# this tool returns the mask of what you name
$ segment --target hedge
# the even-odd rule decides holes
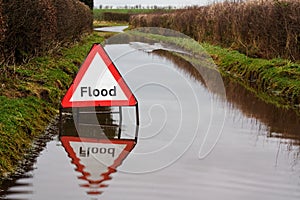
[[[1,0],[0,5],[0,21],[1,19],[0,28],[1,33],[0,42],[0,64],[9,64],[25,62],[31,57],[43,54],[64,44],[80,39],[81,35],[92,31],[92,23],[93,17],[89,8],[81,2],[77,0],[5,0]]]
[[[104,12],[103,15],[103,20],[106,21],[122,21],[129,22],[129,19],[131,15],[130,13],[125,13],[109,12]]]
[[[255,0],[238,3],[229,3],[231,2],[218,3],[207,6],[176,11],[176,12],[168,14],[136,15],[131,17],[130,22],[131,26],[135,27],[146,26],[156,26],[173,29],[184,33],[201,42],[208,42],[214,44],[232,48],[253,57],[268,58],[280,57],[295,60],[300,60],[300,4],[299,0],[274,0],[254,1]]]

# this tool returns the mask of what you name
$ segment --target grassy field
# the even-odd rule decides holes
[[[32,141],[43,133],[45,128],[58,112],[59,105],[61,99],[77,72],[79,67],[86,56],[93,43],[100,43],[111,34],[96,33],[86,37],[80,42],[69,48],[64,48],[48,56],[38,57],[23,65],[6,66],[6,72],[0,77],[1,81],[0,94],[0,106],[1,110],[0,117],[0,177],[4,177],[15,170],[20,160],[21,161],[32,146]]]
[[[172,11],[172,9],[94,9],[93,11],[94,21],[114,21],[115,23],[118,22],[128,22],[131,15],[140,14],[159,13],[164,13]]]

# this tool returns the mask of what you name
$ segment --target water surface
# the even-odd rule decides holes
[[[106,27],[94,28],[94,31],[107,32],[120,32],[120,33],[124,31],[124,29],[128,28],[128,26],[113,26],[111,27]]]
[[[107,44],[105,48],[139,101],[140,118],[141,122],[138,142],[114,173],[102,183],[106,186],[96,189],[102,193],[92,194],[87,192],[91,189],[84,187],[86,180],[80,179],[82,175],[62,145],[58,138],[48,143],[45,149],[38,158],[33,170],[27,173],[24,178],[17,180],[15,186],[11,187],[4,199],[73,199],[131,199],[155,200],[178,199],[237,199],[251,200],[256,199],[284,200],[300,199],[299,126],[299,117],[291,111],[280,110],[259,100],[255,96],[229,80],[224,79],[225,97],[210,91],[205,87],[204,78],[200,75],[194,72],[193,67],[187,62],[158,53],[141,51],[130,44]],[[134,110],[124,107],[122,127],[122,134],[130,138],[135,135],[134,119]],[[112,123],[118,124],[119,118],[110,113],[106,118]],[[103,131],[109,133],[112,138],[117,135],[118,129]],[[66,131],[72,135],[71,129]]]

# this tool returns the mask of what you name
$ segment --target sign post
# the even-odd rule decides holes
[[[134,106],[136,110],[136,125],[139,126],[139,119],[138,102],[114,64],[104,49],[100,44],[94,44],[85,60],[79,70],[75,78],[61,102],[60,113],[60,129],[62,129],[62,113],[64,109],[73,108],[100,107],[119,107],[119,114],[123,115],[121,110],[123,106]],[[122,122],[122,116],[120,116],[120,122]],[[137,140],[137,133],[134,139]],[[122,136],[119,133],[119,138]]]

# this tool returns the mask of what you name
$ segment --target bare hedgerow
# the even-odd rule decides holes
[[[222,3],[218,3],[207,6],[176,11],[172,13],[162,15],[158,14],[152,14],[147,17],[145,15],[141,18],[137,15],[131,17],[130,25],[134,26],[144,25],[146,21],[147,26],[156,26],[170,28],[184,33],[194,38],[199,41],[204,41],[219,45],[236,49],[250,56],[267,58],[280,57],[296,60],[300,60],[300,0],[253,0],[249,1],[236,3],[226,1]],[[143,23],[138,21],[142,19]]]
[[[0,39],[0,53],[1,63],[11,64],[16,63],[25,62],[34,56],[41,55],[46,53],[63,44],[73,42],[81,37],[81,35],[92,30],[92,14],[89,8],[81,2],[77,0],[40,0],[36,1],[30,0],[0,0],[0,30],[1,34]]]
[[[56,21],[54,9],[46,0],[37,1],[25,0],[17,0],[13,1],[3,0],[3,13],[5,21],[6,26],[6,30],[4,35],[5,39],[1,42],[1,46],[4,50],[4,58],[7,63],[11,63],[20,62],[24,61],[32,55],[36,55],[46,49],[49,44],[55,39],[55,32],[56,30],[55,25]]]
[[[3,38],[4,34],[4,20],[2,10],[3,4],[2,0],[0,0],[0,42]]]
[[[4,1],[0,0],[0,44],[4,39],[5,27],[5,23],[3,15],[2,6],[3,8],[3,2]],[[0,66],[3,63],[4,59],[5,58],[1,57],[2,53],[0,53]],[[3,50],[5,49],[0,49],[0,52],[5,51]],[[1,45],[0,47],[1,48]]]
[[[129,19],[131,14],[127,13],[123,13],[111,12],[104,12],[103,15],[103,20],[106,21],[116,21],[125,22],[129,22]]]
[[[54,6],[56,10],[57,22],[57,33],[56,38],[59,42],[64,43],[72,41],[77,40],[80,38],[82,33],[87,32],[91,32],[92,28],[92,18],[93,20],[92,14],[89,8],[81,2],[77,0],[52,0]]]

